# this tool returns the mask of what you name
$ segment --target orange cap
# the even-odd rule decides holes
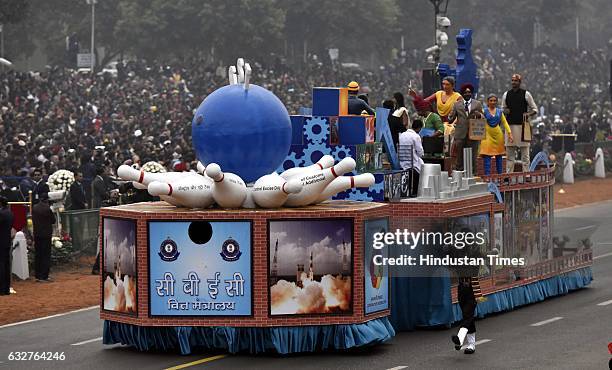
[[[359,88],[359,84],[355,81],[351,81],[348,85],[348,88],[349,92],[358,92]]]

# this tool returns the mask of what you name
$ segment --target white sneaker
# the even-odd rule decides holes
[[[463,344],[466,337],[468,330],[467,328],[461,327],[457,335],[453,335],[451,339],[455,345],[455,348],[458,352]]]
[[[465,354],[471,354],[475,353],[475,344],[476,340],[475,333],[470,333],[469,335],[468,333],[466,337],[467,341],[467,345],[464,351]]]

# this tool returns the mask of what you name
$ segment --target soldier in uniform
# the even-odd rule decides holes
[[[475,354],[476,333],[475,318],[475,312],[478,301],[484,301],[479,282],[479,274],[480,266],[456,266],[453,272],[458,276],[458,302],[462,312],[462,319],[460,323],[458,333],[450,338],[458,352],[465,345],[464,354]],[[461,257],[465,256],[473,258],[482,257],[499,254],[496,248],[486,253],[482,250],[483,246],[478,244],[472,244],[460,249],[451,246],[450,254],[454,257]],[[466,227],[460,231],[464,233],[474,233],[481,231]]]

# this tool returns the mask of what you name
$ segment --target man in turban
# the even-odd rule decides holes
[[[463,100],[459,100],[454,104],[449,117],[450,122],[455,121],[455,129],[453,135],[453,150],[451,150],[451,154],[454,159],[455,167],[459,172],[464,170],[463,148],[472,148],[472,168],[476,170],[476,160],[478,153],[478,141],[469,139],[468,130],[469,132],[469,119],[483,118],[483,106],[481,102],[473,98],[474,86],[467,83],[461,86],[460,90]]]
[[[431,104],[419,96],[415,96],[413,103],[417,112],[419,116],[423,117],[423,129],[427,132],[431,132],[434,134],[430,135],[425,134],[425,136],[440,136],[444,135],[445,128],[441,118],[437,113],[433,112],[432,113]]]

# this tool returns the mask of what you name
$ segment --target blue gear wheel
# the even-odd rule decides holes
[[[293,150],[283,161],[280,165],[278,169],[276,171],[280,173],[284,172],[287,169],[294,167],[298,167],[303,165],[304,163],[304,155],[300,158],[297,157],[297,152],[296,154]],[[285,168],[285,162],[292,162],[294,166]]]
[[[324,144],[329,134],[329,123],[325,119],[317,117],[312,117],[306,120],[304,124],[304,130],[306,138],[314,144]],[[321,129],[319,133],[314,133],[314,127],[318,125]]]
[[[362,201],[372,201],[372,197],[369,195],[367,191],[352,189],[353,190],[348,193],[348,198],[349,200]]]
[[[321,153],[321,157],[325,154],[325,149],[318,145],[311,145],[313,144],[309,145],[303,149],[303,154],[304,154],[302,158],[305,166],[311,165],[315,163],[319,158],[315,160],[312,159],[312,155],[317,152]]]
[[[351,156],[350,148],[347,147],[343,145],[337,145],[333,147],[331,154],[335,159],[337,161],[339,161],[348,156]]]

